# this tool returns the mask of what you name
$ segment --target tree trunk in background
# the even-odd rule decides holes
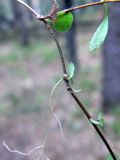
[[[103,69],[104,73],[103,80],[103,109],[106,113],[107,112],[112,109],[113,106],[116,106],[120,104],[120,4],[118,3],[114,3],[116,4],[111,4],[109,12],[110,19],[109,22],[109,32],[106,41],[104,45],[103,52]]]
[[[29,43],[29,35],[27,25],[27,21],[28,19],[26,17],[26,11],[24,7],[19,4],[16,0],[11,0],[12,7],[15,19],[15,24],[19,31],[19,36],[20,36],[22,40],[22,44],[24,45],[28,45]]]
[[[77,53],[76,49],[77,51],[76,46],[76,41],[75,40],[76,34],[75,19],[73,25],[70,30],[70,31],[66,33],[67,48],[68,49],[69,61],[73,62],[74,63],[76,67],[78,67],[77,54]],[[64,5],[65,7],[63,8],[70,8],[71,7],[73,3],[72,4],[72,0],[64,0]]]
[[[0,2],[0,31],[1,33],[3,29],[2,24],[4,20],[3,7],[3,5],[2,0]],[[1,39],[1,35],[0,37]]]

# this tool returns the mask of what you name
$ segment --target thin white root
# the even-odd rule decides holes
[[[45,156],[45,159],[50,160],[47,156],[43,155],[44,158]]]
[[[40,155],[36,160],[41,160],[42,156],[43,157],[48,160],[50,160],[48,157],[41,152]]]
[[[24,156],[29,156],[36,150],[43,148],[45,145],[42,145],[34,148],[30,151],[27,153],[22,152],[17,150],[13,150],[9,148],[7,144],[6,145],[5,141],[3,141],[3,144],[8,151],[12,153],[17,153]]]
[[[39,156],[36,160],[41,160],[42,157],[46,157],[44,158],[48,159],[46,158],[50,159],[48,157],[44,155],[45,146],[47,141],[48,136],[48,132],[45,138],[44,143],[43,142],[44,147],[43,147],[41,152]]]
[[[43,152],[41,152],[40,155],[36,160],[40,160],[42,158],[43,154]]]
[[[54,86],[51,92],[50,97],[50,106],[51,110],[59,125],[60,130],[63,138],[65,138],[62,127],[61,123],[57,115],[54,111],[52,104],[52,98],[54,91],[58,85],[62,82],[63,78],[59,80]]]
[[[32,150],[27,153],[22,152],[17,150],[13,150],[9,148],[7,144],[6,144],[4,140],[3,143],[3,144],[8,151],[12,153],[16,153],[21,155],[24,156],[29,156],[35,151],[39,149],[43,149],[42,150],[40,154],[40,156],[35,160],[41,160],[42,156],[43,157],[48,160],[50,160],[45,154],[44,156],[44,151],[45,145],[47,141],[48,134],[47,134],[44,141],[43,145],[33,148]]]

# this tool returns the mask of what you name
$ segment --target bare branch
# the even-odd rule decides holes
[[[54,20],[56,18],[56,14],[58,9],[58,4],[56,0],[52,0],[53,2],[52,7],[50,11],[49,16]]]
[[[21,0],[17,0],[17,2],[18,2],[27,8],[37,17],[41,17],[40,14],[39,14],[27,4]]]
[[[55,13],[56,14],[58,7],[58,5],[57,0],[53,0],[53,5],[51,10],[49,14],[50,15],[45,16],[41,15],[38,13],[27,4],[23,1],[21,0],[15,0],[30,10],[37,18],[37,19],[42,21],[46,19],[51,18],[51,15],[52,17]],[[76,10],[81,9],[88,7],[91,7],[97,5],[101,5],[105,3],[116,2],[120,2],[120,0],[101,0],[103,1],[94,2],[78,6],[69,8],[70,9],[66,9],[63,11],[68,12]]]
[[[114,2],[112,3],[116,2],[120,2],[120,0],[100,0],[102,1],[88,3],[83,5],[78,6],[69,8],[70,9],[66,9],[63,11],[68,12],[76,10],[85,8],[90,7],[97,5],[101,5],[105,3],[109,3]]]

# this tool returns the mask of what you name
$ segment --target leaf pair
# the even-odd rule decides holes
[[[92,38],[89,44],[89,47],[90,51],[93,51],[100,47],[100,46],[104,41],[108,32],[108,7],[109,6],[105,5],[105,15],[104,19],[100,25],[97,29]]]

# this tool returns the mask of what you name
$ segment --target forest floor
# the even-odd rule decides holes
[[[20,46],[16,41],[8,41],[0,44],[0,160],[37,160],[41,152],[39,149],[29,156],[23,156],[16,153],[10,153],[2,143],[4,139],[9,147],[14,150],[19,150],[23,152],[29,152],[32,148],[43,144],[46,135],[48,132],[48,137],[44,152],[51,160],[104,160],[108,152],[106,148],[97,134],[75,102],[69,95],[66,90],[64,83],[61,83],[56,89],[52,98],[54,111],[55,111],[62,125],[65,138],[62,137],[58,123],[53,114],[49,117],[50,95],[52,88],[55,84],[62,76],[61,65],[56,47],[53,41],[47,38],[42,38],[33,42],[31,46],[25,47]],[[94,27],[89,31],[84,28],[81,28],[77,35],[77,39],[78,59],[80,66],[74,79],[73,87],[76,89],[83,89],[78,95],[81,100],[85,105],[91,114],[96,118],[101,109],[101,103],[102,95],[101,97],[102,85],[102,57],[101,50],[99,50],[95,53],[90,53],[88,47],[89,41],[95,29]],[[105,115],[106,126],[104,133],[112,147],[116,152],[120,153],[120,136],[119,117],[118,111],[114,110],[110,115]],[[60,42],[65,53],[66,51],[64,37],[60,37]]]

